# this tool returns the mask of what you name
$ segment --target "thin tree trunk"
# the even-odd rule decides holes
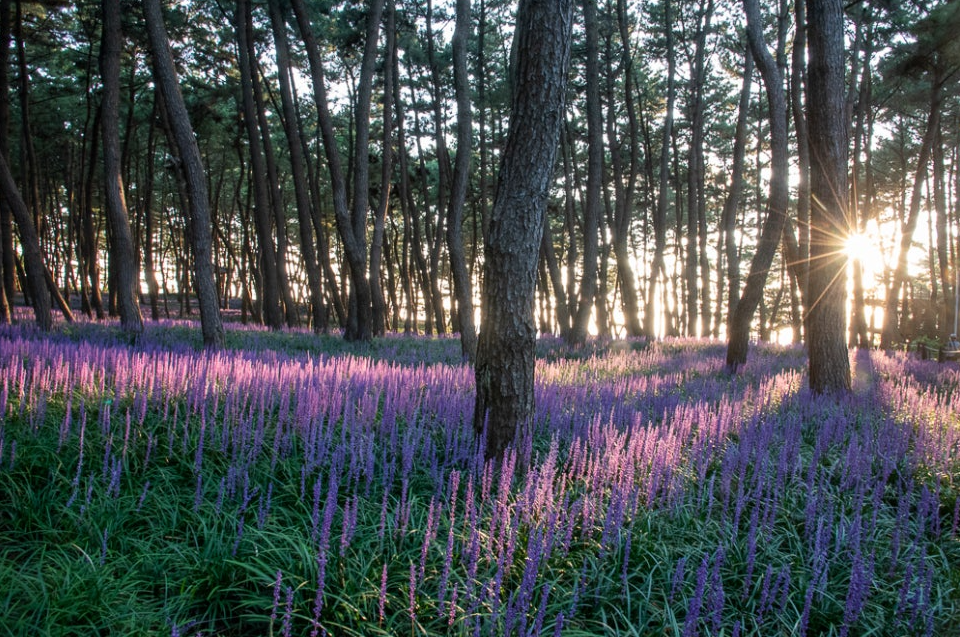
[[[11,31],[11,0],[0,0],[0,99],[0,149],[0,153],[5,157],[9,157],[9,98],[10,94],[9,83],[9,47]],[[10,207],[4,203],[0,203],[0,283],[4,289],[4,299],[12,305],[16,289],[15,283],[16,271],[14,244],[13,219]]]
[[[672,0],[664,0],[664,27],[666,38],[668,75],[667,76],[667,92],[660,155],[658,182],[659,183],[657,201],[653,216],[654,242],[654,253],[648,286],[644,320],[644,331],[651,336],[655,335],[656,320],[658,312],[664,309],[657,301],[658,285],[667,281],[665,260],[666,240],[666,222],[670,169],[670,145],[673,134],[673,114],[676,97],[676,67],[673,30]]]
[[[590,318],[593,311],[598,283],[599,232],[602,197],[603,126],[600,100],[599,71],[599,31],[596,0],[582,0],[586,46],[586,61],[585,65],[586,81],[587,151],[587,179],[582,231],[583,235],[583,260],[580,275],[579,299],[569,339],[573,345],[585,343],[587,337]]]
[[[247,139],[250,167],[250,181],[253,193],[253,213],[258,249],[257,254],[262,283],[259,289],[259,297],[263,320],[270,329],[279,330],[283,325],[283,317],[280,306],[280,288],[270,213],[270,199],[267,182],[266,168],[258,126],[253,90],[254,68],[251,58],[251,44],[252,18],[249,0],[236,0],[235,25],[237,36],[238,68],[240,76],[242,116]]]
[[[320,55],[320,48],[309,21],[303,0],[290,0],[309,60],[319,123],[332,186],[335,217],[348,262],[355,303],[351,303],[344,336],[347,340],[366,341],[372,339],[372,305],[370,287],[367,279],[366,216],[368,205],[368,168],[366,159],[368,151],[370,99],[378,36],[384,0],[372,0],[367,20],[367,29],[354,120],[357,127],[357,136],[354,145],[358,159],[354,177],[354,202],[352,213],[348,206],[346,186],[337,139],[328,105],[325,76]]]
[[[771,165],[770,192],[767,207],[767,213],[762,225],[761,233],[743,292],[728,320],[728,343],[726,361],[727,369],[734,373],[746,362],[751,322],[763,295],[763,291],[769,270],[780,241],[786,218],[789,198],[788,181],[789,160],[788,155],[786,121],[786,102],[781,71],[763,41],[761,17],[758,0],[744,0],[743,4],[747,18],[747,33],[754,60],[764,81],[769,106]]]
[[[463,214],[469,182],[472,146],[472,120],[469,83],[467,68],[467,45],[470,27],[470,0],[456,0],[456,22],[453,37],[454,76],[457,107],[457,146],[447,224],[447,241],[458,314],[462,356],[472,364],[476,356],[477,340],[474,315],[472,284],[467,266],[462,236]]]
[[[299,121],[294,100],[289,49],[284,12],[279,0],[270,0],[269,7],[275,45],[284,128],[290,154],[290,164],[298,216],[301,253],[307,277],[311,308],[312,326],[315,333],[319,333],[325,322],[324,316],[326,312],[323,301],[321,273],[317,258],[316,247],[313,239],[311,205],[307,176],[307,167],[304,155]]]
[[[223,348],[225,344],[223,327],[219,307],[213,269],[211,227],[207,183],[199,150],[180,89],[163,17],[160,0],[143,0],[144,12],[149,40],[154,62],[154,75],[168,113],[172,132],[178,148],[189,201],[188,211],[190,220],[192,246],[194,261],[194,280],[198,296],[204,346],[213,349]]]
[[[117,309],[119,314],[122,328],[128,334],[139,336],[143,331],[143,321],[139,304],[139,277],[124,190],[121,168],[119,128],[120,60],[122,41],[120,0],[102,0],[103,19],[100,64],[103,87],[101,129],[103,136],[103,149],[106,213],[110,226],[111,258],[116,276]]]
[[[393,148],[392,144],[393,130],[393,85],[395,81],[393,60],[397,53],[395,20],[395,1],[388,0],[385,9],[386,19],[385,32],[386,38],[383,68],[383,123],[380,192],[374,218],[374,226],[370,249],[370,276],[372,320],[372,330],[375,337],[385,334],[387,323],[387,309],[381,281],[384,251],[386,224],[386,218],[390,205],[393,162]]]
[[[930,104],[926,129],[918,156],[912,191],[907,216],[901,229],[900,242],[893,278],[886,294],[883,329],[881,335],[881,348],[889,349],[900,336],[899,313],[899,298],[903,287],[908,277],[908,255],[913,242],[913,236],[918,222],[922,199],[922,190],[927,174],[933,146],[940,123],[943,94],[942,79],[938,67],[931,83]],[[903,317],[908,316],[904,310]]]

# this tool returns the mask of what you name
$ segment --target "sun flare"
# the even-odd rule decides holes
[[[876,259],[880,258],[880,248],[873,239],[864,233],[857,232],[849,236],[846,240],[844,246],[844,251],[848,259],[859,261],[863,264],[870,264]]]

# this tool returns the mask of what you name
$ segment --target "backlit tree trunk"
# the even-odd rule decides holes
[[[808,30],[808,61],[807,105],[811,164],[811,237],[808,299],[807,344],[809,359],[809,383],[815,393],[849,390],[851,383],[849,357],[845,339],[846,319],[846,259],[843,249],[845,241],[851,230],[848,207],[847,165],[848,149],[848,130],[845,119],[838,116],[844,106],[844,55],[843,8],[840,0],[807,0]]]
[[[771,165],[770,192],[767,204],[767,213],[762,225],[761,233],[743,292],[728,320],[728,344],[726,362],[728,370],[734,372],[746,362],[751,322],[763,295],[764,285],[781,237],[786,217],[789,198],[788,183],[788,158],[786,116],[786,102],[782,74],[769,50],[763,41],[761,15],[758,0],[744,0],[743,4],[747,18],[747,35],[754,59],[764,81],[769,107]]]
[[[139,275],[125,197],[121,169],[119,126],[120,62],[122,36],[121,27],[121,0],[102,0],[103,19],[100,64],[103,87],[101,129],[103,137],[103,152],[106,214],[110,227],[110,257],[116,277],[117,308],[123,330],[129,334],[138,335],[143,332],[143,321],[139,304]]]
[[[219,307],[213,267],[211,225],[207,184],[201,157],[197,143],[181,93],[162,13],[161,0],[142,0],[150,47],[154,61],[154,76],[168,113],[171,131],[178,149],[186,185],[191,232],[190,237],[194,260],[194,284],[198,295],[203,341],[207,348],[219,349],[224,346],[224,332]]]

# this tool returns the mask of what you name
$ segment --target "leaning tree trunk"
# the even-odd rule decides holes
[[[930,104],[925,133],[919,152],[907,217],[902,226],[896,264],[890,286],[887,290],[881,339],[881,348],[889,349],[900,336],[899,329],[899,299],[901,291],[908,278],[908,255],[913,243],[913,237],[918,223],[921,207],[923,186],[926,181],[933,146],[940,123],[943,100],[943,80],[939,66],[935,70],[931,85]]]
[[[110,257],[116,277],[117,308],[122,328],[126,333],[136,336],[143,332],[143,322],[139,302],[139,275],[122,180],[119,129],[120,61],[122,41],[120,0],[102,0],[103,19],[100,64],[103,87],[101,127],[103,138],[103,152],[106,212],[110,228],[108,236],[111,246]]]
[[[850,390],[851,382],[849,355],[845,340],[846,316],[846,259],[842,248],[852,226],[849,216],[847,176],[848,128],[844,118],[838,116],[844,107],[844,15],[841,0],[807,0],[808,28],[808,66],[807,103],[811,165],[811,234],[808,300],[807,342],[810,387],[816,393]]]
[[[485,249],[482,317],[475,372],[477,391],[473,425],[478,436],[485,432],[485,457],[500,458],[520,425],[532,419],[534,408],[535,329],[534,316],[535,283],[544,216],[563,117],[572,24],[572,0],[521,0],[517,12],[515,37],[517,54],[513,76],[514,91],[509,131],[504,150]]]
[[[47,288],[45,269],[38,237],[31,215],[16,185],[5,156],[0,153],[0,195],[12,213],[18,226],[28,289],[37,323],[41,330],[48,331],[52,328],[51,298]]]
[[[743,4],[747,18],[747,35],[754,59],[765,84],[769,107],[771,159],[772,169],[767,215],[763,223],[760,237],[743,292],[728,320],[728,344],[726,361],[727,369],[733,373],[746,362],[750,328],[753,316],[762,298],[767,275],[781,237],[786,217],[789,198],[788,181],[789,164],[787,143],[786,102],[782,74],[770,52],[763,41],[761,17],[758,0],[744,0]]]
[[[204,346],[218,350],[225,345],[224,331],[220,314],[213,268],[211,225],[207,184],[200,152],[180,89],[163,17],[160,0],[142,0],[148,36],[154,62],[154,76],[168,113],[169,121],[182,164],[182,170],[186,184],[191,231],[190,236],[194,260],[194,282],[198,297]]]

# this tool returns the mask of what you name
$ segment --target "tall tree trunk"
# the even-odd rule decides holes
[[[580,294],[570,336],[571,344],[581,344],[585,342],[597,292],[599,245],[599,231],[602,200],[603,123],[601,111],[599,77],[599,31],[596,0],[582,0],[586,46],[586,62],[585,67],[586,83],[587,151],[587,179],[582,231],[583,235],[583,261],[580,274]]]
[[[808,351],[810,388],[816,393],[850,390],[851,382],[849,356],[845,341],[846,315],[846,261],[843,250],[845,240],[851,230],[847,201],[848,193],[847,179],[848,129],[844,118],[838,116],[844,106],[844,15],[841,0],[807,0],[809,62],[807,97],[811,166],[811,231],[809,285]]]
[[[655,335],[657,314],[665,308],[657,301],[658,287],[666,284],[667,279],[665,262],[667,213],[670,169],[670,147],[673,136],[673,114],[676,98],[676,66],[673,29],[672,0],[664,0],[664,24],[667,52],[667,91],[659,166],[657,200],[653,215],[654,249],[647,291],[644,318],[644,330],[649,337]]]
[[[287,253],[288,253],[287,220],[280,179],[277,157],[272,140],[272,128],[269,121],[261,81],[263,74],[253,42],[253,27],[251,23],[248,27],[248,37],[249,57],[252,67],[252,91],[255,107],[255,112],[262,142],[269,205],[276,234],[276,275],[285,322],[288,328],[299,326],[299,317],[297,305],[289,278]]]
[[[686,292],[687,334],[692,336],[705,335],[709,329],[709,285],[701,286],[699,281],[701,253],[701,247],[706,237],[701,231],[701,216],[705,217],[704,184],[704,104],[703,95],[705,81],[706,36],[710,27],[714,5],[712,0],[705,0],[696,13],[695,49],[693,58],[690,62],[691,68],[690,85],[691,101],[689,105],[691,136],[688,152],[687,183],[687,245],[685,274]],[[705,276],[709,282],[709,268]],[[705,296],[701,303],[701,293]]]
[[[319,334],[325,321],[324,316],[326,312],[323,301],[321,273],[317,258],[316,247],[313,239],[311,205],[307,174],[307,167],[303,151],[299,119],[294,99],[289,48],[284,11],[279,0],[271,0],[269,4],[276,54],[284,129],[290,155],[290,163],[297,210],[301,252],[308,283],[313,331]]]
[[[477,339],[474,321],[474,311],[472,285],[467,265],[462,236],[463,214],[469,181],[472,147],[472,120],[467,62],[467,45],[470,27],[470,0],[456,0],[456,22],[453,37],[454,77],[457,106],[457,146],[450,201],[448,210],[447,241],[451,264],[451,271],[457,303],[462,355],[467,361],[474,362],[476,355]]]
[[[219,349],[225,346],[224,333],[218,302],[213,268],[211,226],[207,183],[199,149],[180,89],[163,17],[160,0],[143,0],[144,13],[149,41],[154,63],[154,76],[162,96],[182,164],[189,204],[188,211],[191,229],[190,233],[194,260],[194,281],[198,295],[203,341],[206,348]]]
[[[372,305],[370,288],[367,276],[366,218],[368,206],[368,167],[369,117],[373,74],[377,50],[377,42],[384,0],[372,0],[368,15],[364,49],[354,117],[357,133],[354,144],[357,158],[353,184],[354,201],[352,211],[348,206],[346,183],[336,135],[328,104],[325,76],[318,43],[311,27],[303,0],[290,0],[309,60],[319,123],[332,186],[335,217],[348,262],[355,304],[351,302],[344,336],[347,340],[368,341],[372,338]]]
[[[535,326],[534,313],[536,271],[545,210],[562,123],[572,25],[572,2],[568,0],[521,0],[517,12],[515,35],[517,55],[513,72],[514,86],[510,130],[502,156],[500,174],[491,217],[490,232],[485,241],[482,316],[476,367],[477,393],[473,426],[478,435],[486,431],[485,457],[500,458],[519,426],[530,421],[534,411]]]
[[[383,68],[383,123],[380,192],[374,218],[374,226],[370,249],[369,278],[371,290],[372,328],[374,336],[382,336],[386,330],[387,318],[386,302],[381,281],[386,225],[386,216],[390,206],[393,159],[392,139],[393,135],[393,87],[395,80],[393,59],[397,55],[395,5],[394,0],[389,0],[385,6],[386,20],[385,31],[386,39]]]
[[[102,0],[102,41],[100,55],[100,64],[103,87],[101,129],[103,136],[103,150],[106,214],[110,225],[111,259],[116,275],[117,308],[122,328],[126,333],[138,336],[143,332],[143,322],[139,302],[139,277],[124,190],[121,167],[119,128],[120,60],[122,41],[120,0]]]
[[[241,83],[241,103],[244,126],[249,147],[250,177],[253,193],[253,214],[258,246],[257,258],[262,279],[259,293],[262,316],[265,323],[270,329],[279,330],[283,325],[283,317],[280,306],[280,288],[275,248],[272,229],[270,199],[267,182],[267,172],[257,120],[253,83],[255,69],[251,58],[252,14],[249,0],[236,0],[235,24],[238,45],[237,50],[239,71]]]
[[[629,161],[625,178],[622,154],[619,150],[621,143],[616,141],[614,124],[615,118],[616,102],[614,89],[615,77],[612,51],[608,56],[607,85],[608,103],[607,132],[612,158],[611,162],[615,199],[612,227],[612,246],[615,257],[624,318],[627,336],[638,337],[643,332],[639,319],[639,306],[635,282],[636,276],[633,268],[629,245],[634,197],[639,170],[639,133],[634,85],[634,66],[629,44],[630,36],[625,0],[617,0],[616,5],[617,22],[620,36],[620,71],[623,77],[623,97],[627,114],[628,127]]]
[[[786,218],[789,198],[788,181],[789,160],[788,156],[786,120],[786,102],[782,74],[763,40],[761,15],[758,0],[744,0],[743,4],[747,18],[747,34],[754,60],[764,81],[769,107],[771,164],[770,193],[767,205],[767,213],[762,225],[761,233],[743,292],[728,320],[728,342],[726,364],[729,371],[734,372],[746,362],[751,322],[763,295],[763,291],[769,270],[780,241]]]
[[[0,99],[0,149],[0,154],[9,158],[9,94],[9,47],[11,31],[11,0],[0,0]],[[13,218],[10,207],[4,203],[0,203],[0,282],[5,290],[4,298],[12,304],[16,290],[15,282],[16,272],[14,245]]]

